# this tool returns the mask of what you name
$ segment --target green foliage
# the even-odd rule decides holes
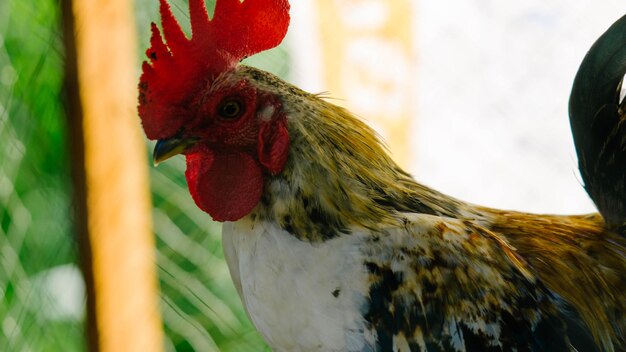
[[[63,67],[64,53],[61,27],[60,4],[58,0],[0,1],[0,156],[0,351],[84,351],[83,332],[83,296],[82,279],[78,271],[78,254],[73,234],[68,149],[63,100]],[[165,348],[170,351],[259,351],[267,348],[248,320],[231,280],[222,253],[219,225],[210,221],[209,216],[197,209],[188,193],[184,178],[184,160],[180,158],[151,169],[151,186],[154,202],[153,216],[157,247],[157,259],[161,289],[161,305],[166,335]],[[148,45],[149,22],[159,20],[157,0],[138,0],[135,4],[138,38],[138,52],[142,55]],[[255,57],[247,62],[283,76],[287,74],[286,50],[279,48]],[[180,0],[172,0],[172,7],[187,29],[187,4]],[[141,66],[138,60],[136,75]]]
[[[0,3],[0,112],[0,216],[0,350],[15,351],[77,351],[83,349],[80,296],[75,304],[80,310],[64,307],[57,288],[65,284],[80,290],[80,277],[74,266],[77,256],[71,232],[70,209],[70,189],[65,129],[62,106],[62,40],[59,27],[59,7],[55,1],[43,0],[29,2],[10,0]]]

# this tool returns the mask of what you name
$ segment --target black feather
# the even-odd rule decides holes
[[[612,25],[594,44],[585,57],[576,76],[570,97],[569,108],[570,121],[579,160],[579,166],[586,190],[603,216],[608,227],[623,234],[626,221],[626,127],[624,123],[624,115],[620,102],[620,93],[622,81],[626,70],[626,15]]]

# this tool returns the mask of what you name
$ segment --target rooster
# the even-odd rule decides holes
[[[153,152],[155,164],[181,153],[186,156],[186,179],[192,197],[198,207],[223,224],[223,244],[229,270],[249,318],[275,351],[626,351],[626,314],[626,171],[625,130],[619,90],[626,67],[626,17],[620,20],[591,48],[575,80],[570,107],[572,124],[585,187],[601,213],[581,216],[536,215],[471,205],[419,184],[391,159],[374,132],[349,112],[259,69],[239,64],[242,59],[280,44],[289,26],[288,0],[218,0],[211,20],[202,0],[189,0],[191,38],[186,37],[165,0],[159,0],[163,34],[155,24],[139,84],[139,113],[147,138],[158,141]]]

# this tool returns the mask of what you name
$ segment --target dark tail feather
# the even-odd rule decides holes
[[[620,92],[626,69],[626,15],[612,25],[594,44],[585,57],[579,69],[574,82],[569,103],[570,123],[579,160],[579,166],[586,190],[594,202],[609,228],[622,234],[626,234],[626,122],[625,103],[620,101]]]

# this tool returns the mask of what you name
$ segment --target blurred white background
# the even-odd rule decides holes
[[[598,36],[626,12],[626,2],[617,0],[590,1],[542,0],[515,1],[477,0],[439,1],[425,0],[414,2],[413,28],[416,52],[412,76],[414,92],[415,115],[411,127],[411,161],[408,167],[420,182],[469,202],[500,208],[545,213],[582,213],[596,211],[582,187],[569,126],[567,108],[570,89],[577,69],[586,52]],[[323,41],[329,38],[316,38],[315,33],[301,24],[306,19],[326,16],[312,12],[309,0],[293,4],[294,23],[299,24],[299,33],[289,35],[295,45],[293,81],[311,91],[325,90],[317,78],[319,65],[316,41]],[[375,8],[383,0],[348,0],[353,11],[362,7]],[[346,99],[330,91],[331,96]]]
[[[415,173],[423,182],[463,199],[490,206],[539,212],[574,213],[596,211],[583,189],[577,170],[577,160],[570,131],[567,110],[570,88],[579,64],[590,46],[613,22],[626,13],[626,2],[615,0],[590,1],[540,0],[516,1],[476,1],[464,0],[451,3],[432,1],[420,1],[418,14],[419,74],[418,110],[415,145]]]

